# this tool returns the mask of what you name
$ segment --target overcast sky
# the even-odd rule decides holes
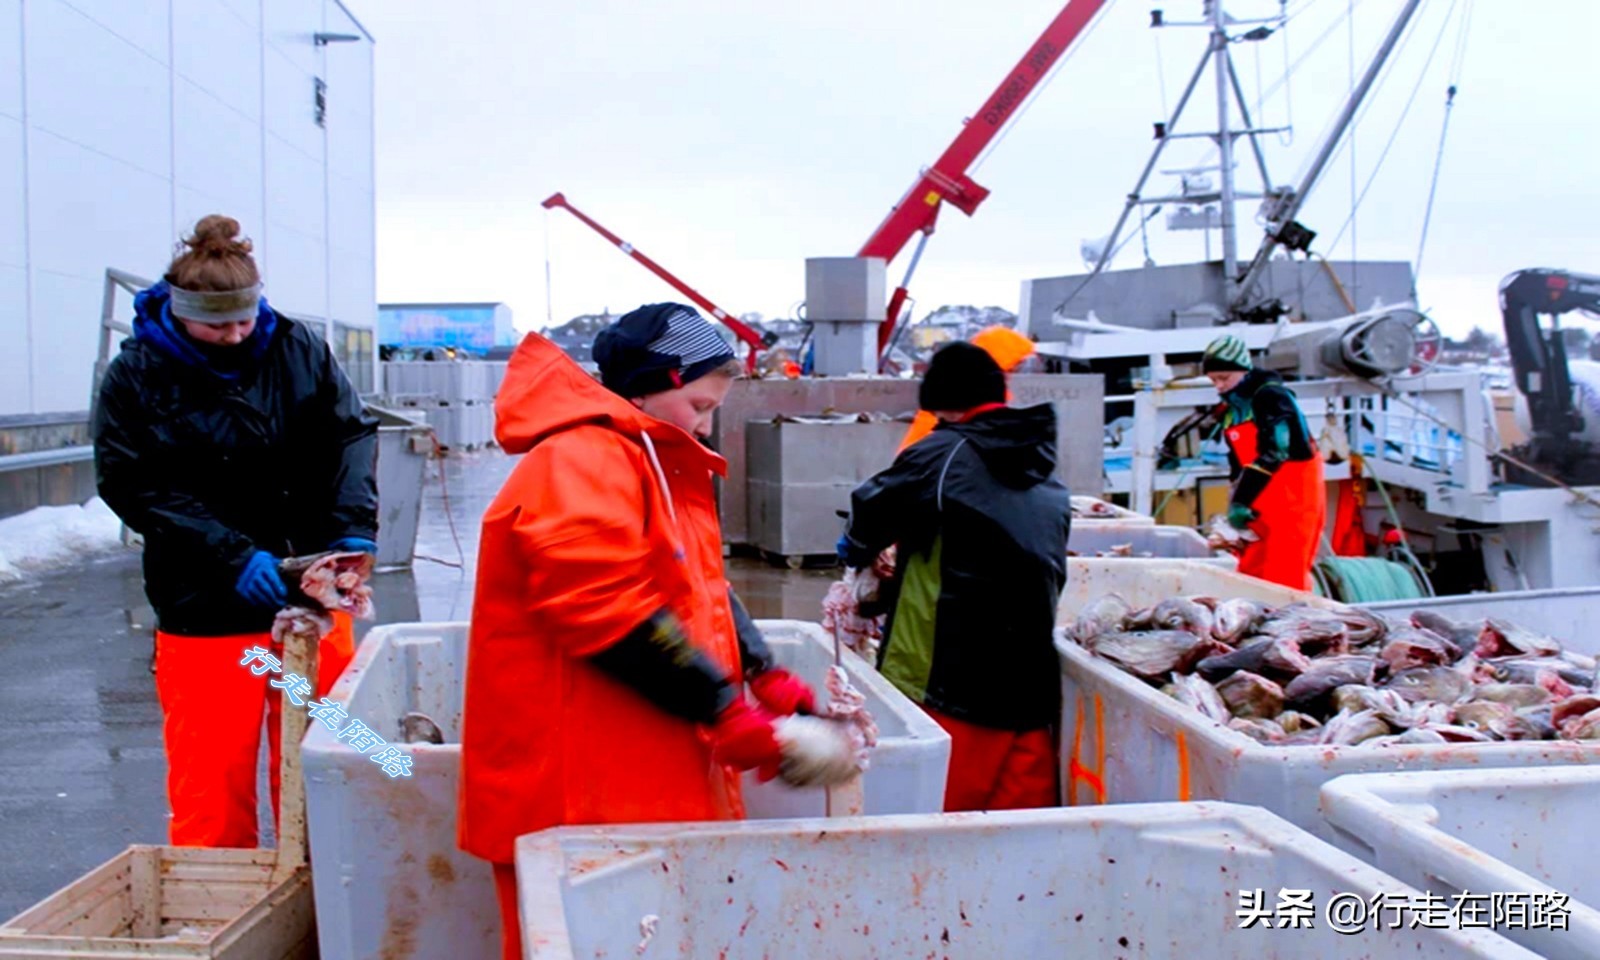
[[[546,256],[554,320],[675,297],[676,293],[563,211],[543,212],[538,203],[556,191],[731,312],[787,317],[802,298],[805,257],[853,255],[921,169],[936,158],[1063,5],[1055,0],[818,0],[792,6],[731,0],[463,0],[354,0],[353,9],[377,38],[378,295],[381,301],[504,300],[523,330],[546,325]],[[1594,185],[1595,41],[1600,35],[1600,5],[1590,0],[1424,0],[1404,47],[1358,128],[1354,150],[1340,153],[1299,219],[1320,234],[1314,248],[1332,258],[1415,259],[1452,69],[1461,75],[1419,286],[1422,303],[1449,333],[1499,325],[1495,286],[1505,273],[1537,265],[1600,272],[1600,193]],[[1150,2],[1114,1],[973,177],[993,193],[972,219],[946,207],[912,287],[919,315],[947,302],[1017,307],[1021,279],[1082,272],[1081,241],[1107,235],[1151,148],[1151,123],[1173,104],[1206,46],[1203,30],[1149,27]],[[1400,0],[1294,0],[1287,36],[1235,47],[1236,64],[1252,101],[1267,89],[1260,123],[1294,128],[1266,142],[1271,177],[1296,183],[1341,100],[1402,5]],[[1152,259],[1163,264],[1202,259],[1202,233],[1167,233],[1158,215],[1149,234]],[[1215,125],[1214,87],[1202,81],[1180,131]],[[1169,147],[1160,169],[1200,164],[1208,145],[1190,140]],[[1400,130],[1350,229],[1332,246],[1375,165],[1396,127]],[[1260,242],[1252,203],[1240,203],[1242,257]],[[1276,0],[1234,0],[1228,10],[1241,18],[1276,11]],[[1168,20],[1200,18],[1201,0],[1166,2]],[[1144,259],[1136,237],[1114,264],[1132,268]],[[1241,187],[1259,188],[1252,163],[1240,164]],[[1155,177],[1146,195],[1173,190],[1176,179]],[[889,267],[890,286],[899,281],[910,250]],[[1461,57],[1458,28],[1470,8],[1470,31]],[[1275,92],[1287,60],[1305,60]]]

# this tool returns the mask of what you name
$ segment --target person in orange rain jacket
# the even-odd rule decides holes
[[[1253,368],[1247,346],[1237,337],[1225,334],[1212,342],[1203,354],[1202,369],[1217,389],[1226,407],[1219,427],[1229,447],[1231,473],[1234,484],[1227,515],[1228,523],[1237,529],[1253,531],[1260,539],[1247,543],[1239,559],[1238,572],[1301,590],[1312,590],[1312,572],[1327,514],[1322,459],[1293,393],[1276,373]]]
[[[814,695],[804,682],[772,666],[763,641],[725,580],[713,476],[726,470],[723,459],[702,443],[740,365],[715,329],[690,307],[669,303],[642,306],[599,333],[592,351],[602,375],[598,383],[550,341],[530,333],[515,352],[496,400],[496,438],[506,452],[524,455],[485,515],[466,667],[458,837],[461,849],[492,862],[502,915],[504,957],[521,957],[512,851],[515,837],[559,825],[737,819],[743,815],[736,772],[753,768],[770,778],[780,759],[772,725],[779,715],[814,711]]]
[[[1025,361],[1035,354],[1037,348],[1028,337],[1008,327],[996,325],[984,329],[972,337],[970,342],[987,352],[1008,376]],[[927,436],[938,423],[938,417],[927,411],[919,409],[898,449],[897,454]],[[1006,401],[1011,399],[1008,391]]]

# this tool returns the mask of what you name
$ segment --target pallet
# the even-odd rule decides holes
[[[276,850],[135,845],[0,926],[0,958],[7,960],[122,960],[126,958],[228,960],[313,960],[317,956],[312,887],[307,851],[304,788],[299,746],[309,720],[307,712],[286,706],[282,713],[280,845]],[[283,671],[316,677],[316,641],[291,633],[284,642]]]

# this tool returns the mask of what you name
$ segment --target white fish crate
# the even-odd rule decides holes
[[[1596,614],[1600,612],[1600,586],[1446,596],[1410,601],[1385,601],[1361,606],[1386,618],[1405,620],[1414,610],[1428,610],[1456,620],[1480,620],[1492,617],[1505,619],[1523,628],[1560,640],[1567,649],[1591,655],[1600,654],[1600,639],[1593,637],[1592,628]]]
[[[1217,557],[1204,536],[1187,527],[1115,520],[1082,520],[1074,518],[1069,532],[1068,551],[1091,558],[1099,552],[1125,546],[1131,549],[1132,557],[1139,558],[1143,554],[1151,554],[1150,559],[1199,559],[1211,561],[1226,561],[1226,565],[1236,566],[1236,559]]]
[[[1342,960],[1350,958],[1531,958],[1535,956],[1486,930],[1368,928],[1344,935],[1324,921],[1325,907],[1337,897],[1421,896],[1398,882],[1259,809],[1226,804],[1151,804],[1098,809],[772,821],[741,824],[683,824],[555,829],[518,838],[516,867],[526,960],[569,960],[580,957],[708,958],[715,957],[933,957],[950,958],[1138,957],[1210,960]],[[1311,929],[1267,929],[1241,921],[1242,891],[1258,891],[1273,912],[1283,890],[1304,891],[1312,904]]]
[[[1600,796],[1600,768],[1550,768],[1521,770],[1468,770],[1346,776],[1328,782],[1321,791],[1327,822],[1360,847],[1356,855],[1406,883],[1446,897],[1516,893],[1567,896],[1566,928],[1530,927],[1526,913],[1519,922],[1498,924],[1503,935],[1552,960],[1590,960],[1600,956],[1600,911],[1589,904],[1600,902],[1600,866],[1580,834],[1593,815],[1596,796]]]
[[[1567,766],[1600,762],[1600,742],[1535,741],[1401,745],[1265,745],[1210,719],[1084,649],[1057,630],[1063,693],[1060,747],[1064,801],[1067,805],[1185,800],[1223,800],[1258,805],[1338,846],[1354,849],[1320,814],[1318,793],[1325,782],[1342,774],[1444,769]],[[1058,610],[1058,623],[1070,625],[1087,602],[1113,591],[1135,606],[1150,605],[1171,596],[1209,595],[1221,598],[1238,597],[1277,604],[1299,601],[1328,606],[1328,600],[1194,561],[1127,560],[1120,559],[1069,559],[1068,582]]]
[[[1073,495],[1071,499],[1074,511],[1095,512],[1102,516],[1073,516],[1073,525],[1081,523],[1104,523],[1109,522],[1151,525],[1155,523],[1154,518],[1098,498],[1084,495]]]
[[[316,723],[303,746],[320,944],[324,956],[357,959],[403,956],[496,960],[500,949],[498,912],[490,866],[456,847],[457,796],[467,623],[381,625],[370,630],[354,660],[329,695],[392,742],[402,742],[401,717],[420,711],[436,722],[446,742],[406,744],[414,762],[409,778],[373,777],[371,761]],[[941,810],[951,741],[945,731],[847,649],[843,664],[879,726],[880,740],[862,784],[868,815]],[[796,621],[757,621],[778,660],[822,691],[825,674],[833,659],[833,642],[817,625]],[[752,819],[820,815],[827,801],[823,789],[796,790],[774,783],[756,785],[747,778],[746,809]],[[411,953],[396,954],[394,944],[405,943]]]

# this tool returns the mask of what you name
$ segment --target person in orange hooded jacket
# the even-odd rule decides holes
[[[724,473],[725,461],[702,442],[739,366],[717,331],[690,307],[668,303],[642,306],[598,334],[593,352],[602,374],[598,384],[549,340],[530,333],[515,352],[496,400],[496,441],[521,460],[484,516],[466,669],[458,837],[461,848],[493,863],[502,917],[504,957],[521,957],[512,850],[515,837],[557,825],[734,819],[742,817],[737,771],[753,769],[772,777],[780,759],[772,724],[779,715],[814,710],[814,694],[802,681],[771,665],[763,641],[726,582],[712,474]]]
[[[1011,328],[995,325],[986,328],[973,336],[970,342],[990,355],[1007,376],[1036,353],[1036,348],[1032,340]],[[927,411],[919,409],[900,445],[897,454],[928,435],[938,424],[938,417]],[[1008,391],[1007,400],[1011,399]]]

